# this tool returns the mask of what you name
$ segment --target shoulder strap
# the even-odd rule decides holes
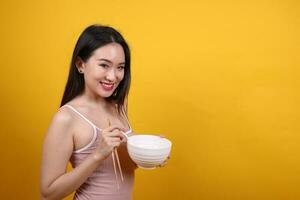
[[[99,130],[102,130],[99,128],[93,123],[78,111],[72,106],[67,104],[63,106],[60,108],[64,107],[68,107],[69,108],[76,113],[88,123],[93,127]]]

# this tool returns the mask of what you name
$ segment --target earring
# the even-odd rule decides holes
[[[79,73],[82,73],[82,70],[79,70]]]

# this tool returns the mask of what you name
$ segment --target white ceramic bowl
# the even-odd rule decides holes
[[[153,135],[133,135],[128,138],[127,145],[128,152],[132,160],[141,168],[149,169],[153,169],[164,162],[166,160],[170,153],[172,144],[168,139]]]

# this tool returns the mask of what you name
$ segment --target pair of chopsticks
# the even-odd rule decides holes
[[[118,154],[116,146],[112,152],[112,157],[114,169],[115,174],[116,178],[117,186],[118,190],[120,188],[118,178],[116,165],[116,161],[114,160],[117,160],[117,162],[121,178],[122,183],[124,180],[122,171],[120,163]],[[111,125],[111,123],[109,119],[108,118],[108,123],[110,127]]]

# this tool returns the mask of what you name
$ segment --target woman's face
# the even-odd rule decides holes
[[[117,88],[119,84],[124,78],[125,56],[124,51],[121,45],[117,43],[110,43],[95,50],[87,61],[81,63],[79,69],[84,73],[85,85],[85,89],[100,96],[104,98],[111,96],[116,88]]]

